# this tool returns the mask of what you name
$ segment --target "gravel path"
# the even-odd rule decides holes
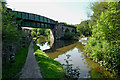
[[[37,62],[35,58],[35,55],[32,53],[34,53],[33,44],[33,40],[32,40],[30,45],[29,48],[28,55],[24,66],[22,70],[22,74],[20,78],[42,78],[41,74],[40,73],[40,69]]]

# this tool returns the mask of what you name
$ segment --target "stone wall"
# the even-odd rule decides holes
[[[74,32],[75,33],[76,32],[76,28],[74,27],[70,27],[63,24],[65,23],[57,23],[54,27],[54,28],[50,30],[50,39],[52,42],[56,40],[61,38],[62,37],[63,37],[66,32]]]

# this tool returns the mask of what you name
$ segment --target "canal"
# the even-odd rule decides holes
[[[82,42],[71,40],[58,40],[52,44],[50,44],[52,43],[48,41],[50,40],[45,39],[42,37],[38,39],[37,40],[37,44],[40,48],[43,51],[51,58],[58,61],[62,64],[67,64],[66,61],[67,59],[70,65],[71,64],[72,64],[72,68],[79,68],[79,78],[103,78],[111,76],[109,75],[111,74],[107,71],[106,71],[104,66],[101,66],[97,63],[87,58],[85,54],[83,53],[85,44],[87,44],[87,41],[82,41]],[[65,68],[64,65],[63,68]],[[68,57],[69,55],[69,59]]]

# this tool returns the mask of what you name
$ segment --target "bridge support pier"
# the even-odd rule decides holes
[[[54,35],[55,33],[55,29],[50,29],[50,46],[52,46],[55,40],[55,35]]]

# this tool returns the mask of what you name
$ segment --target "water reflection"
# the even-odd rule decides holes
[[[66,62],[63,60],[68,58],[65,56],[69,54],[70,56],[71,54],[70,61],[71,59],[70,64],[73,64],[73,68],[78,67],[80,68],[80,78],[90,77],[89,70],[90,72],[90,68],[87,66],[86,61],[83,56],[82,52],[78,52],[80,51],[76,48],[72,49],[74,50],[69,51],[66,53],[58,56],[58,58],[53,59],[56,60],[60,62],[61,64],[65,64]]]
[[[70,41],[66,40],[57,40],[51,45],[49,46],[52,48],[44,50],[44,52],[48,53],[52,51],[53,53],[53,51],[57,51],[57,49],[62,48],[71,44],[75,43],[77,41],[69,40]]]
[[[90,68],[87,66],[86,61],[84,58],[83,54],[82,52],[84,48],[83,47],[84,45],[80,42],[73,41],[69,40],[70,41],[66,40],[57,40],[51,47],[49,44],[48,46],[47,41],[43,46],[39,45],[41,50],[43,50],[47,55],[55,60],[59,61],[61,64],[65,64],[65,62],[66,64],[65,59],[67,59],[66,55],[70,55],[72,56],[68,59],[72,60],[68,63],[73,64],[72,68],[73,67],[74,68],[79,67],[80,69],[80,78],[90,77],[89,70],[90,72]]]
[[[82,52],[83,52],[85,44],[88,42],[84,41],[86,42],[80,42],[64,40],[58,40],[50,46],[50,42],[46,42],[46,40],[43,44],[43,41],[38,44],[39,47],[40,45],[40,49],[44,51],[47,55],[53,59],[58,61],[62,64],[65,64],[65,60],[63,59],[67,59],[66,55],[71,55],[69,59],[71,60],[69,63],[74,65],[72,66],[73,68],[78,67],[80,68],[80,76],[78,77],[83,78],[87,78],[91,77],[90,73],[89,72],[94,69],[95,70],[98,72],[103,73],[103,74],[108,72],[105,72],[103,67],[99,66],[100,65],[94,62],[89,59],[86,58]]]
[[[64,47],[60,47],[60,48],[56,46],[52,46],[50,49],[46,50],[43,51],[47,54],[47,55],[53,59],[57,58],[59,55],[67,53],[67,52],[72,50],[76,47],[77,43],[73,43],[75,44],[66,45],[68,46],[62,45]]]
[[[80,75],[80,70],[79,66],[73,68],[73,64],[71,64],[69,63],[73,60],[69,59],[69,58],[72,56],[68,54],[65,56],[68,58],[63,60],[67,63],[63,64],[62,63],[63,68],[66,73],[67,77],[66,75],[66,78],[77,78],[78,79]]]
[[[48,43],[49,42],[40,42],[43,44],[37,44],[37,46],[39,46],[41,50],[51,49],[50,48],[50,47]]]

